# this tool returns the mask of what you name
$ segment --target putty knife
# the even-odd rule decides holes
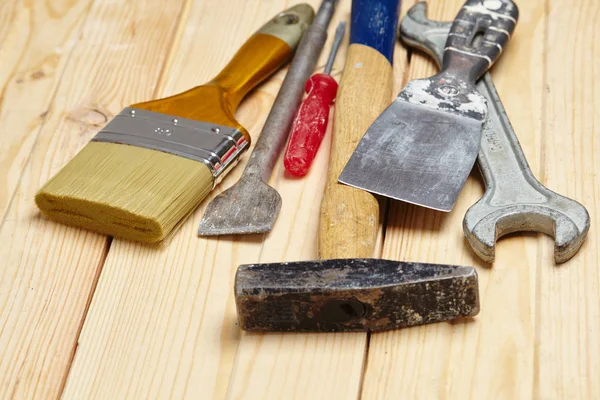
[[[517,6],[511,0],[468,0],[458,14],[453,24],[445,47],[442,72],[430,78],[411,81],[400,93],[396,99],[369,128],[339,177],[339,181],[345,184],[395,199],[443,211],[451,211],[475,161],[479,150],[483,125],[487,114],[486,100],[475,88],[475,81],[489,69],[501,53],[515,27],[518,16]]]

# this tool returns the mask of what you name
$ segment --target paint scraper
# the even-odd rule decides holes
[[[486,98],[475,89],[475,81],[489,69],[502,52],[514,29],[518,18],[518,7],[511,0],[468,0],[462,7],[453,23],[445,47],[442,72],[430,78],[410,81],[396,99],[377,119],[367,131],[339,177],[339,182],[377,194],[442,211],[451,211],[475,161],[479,150],[483,125],[487,115]]]

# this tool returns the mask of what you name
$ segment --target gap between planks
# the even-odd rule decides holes
[[[539,311],[541,308],[541,298],[536,294],[534,307],[535,319],[533,354],[533,367],[532,398],[539,398],[541,380],[540,379],[540,365],[539,361],[540,353],[541,323],[541,316]],[[546,184],[546,172],[545,168],[546,158],[546,149],[543,144],[546,139],[546,123],[548,115],[547,106],[547,97],[542,95],[541,106],[542,129],[541,134],[539,164],[537,170],[539,180],[542,184]],[[542,64],[542,80],[545,91],[548,84],[548,53],[549,49],[548,34],[548,17],[550,13],[550,0],[543,0],[544,26],[543,41]],[[542,274],[538,272],[543,268],[544,259],[543,254],[545,247],[543,241],[538,241],[537,246],[537,251],[536,266],[537,272],[535,276],[535,293],[540,294],[542,286]]]

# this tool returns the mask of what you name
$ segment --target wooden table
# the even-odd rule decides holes
[[[482,180],[476,172],[469,180],[453,213],[445,214],[393,202],[388,206],[379,255],[385,258],[474,265],[479,272],[482,312],[470,322],[443,323],[378,334],[247,334],[238,330],[232,287],[236,266],[246,262],[316,259],[317,218],[328,158],[328,136],[307,179],[286,179],[280,162],[271,182],[283,196],[283,208],[273,232],[265,237],[202,239],[195,235],[206,201],[168,243],[158,249],[62,226],[41,218],[33,203],[34,192],[55,173],[115,114],[131,103],[178,92],[210,79],[253,31],[291,2],[286,1],[232,0],[1,0],[0,13],[0,398],[90,398],[301,399],[531,399],[600,399],[600,284],[597,204],[600,197],[600,55],[600,2],[593,0],[518,0],[521,15],[515,36],[492,75],[535,175],[549,188],[584,203],[592,216],[592,229],[581,251],[568,264],[554,265],[552,238],[539,234],[517,235],[500,240],[494,265],[483,264],[471,252],[462,234],[461,223],[465,210],[483,194]],[[237,116],[256,138],[285,74],[282,70],[245,100]],[[409,79],[431,75],[436,68],[420,54],[411,55],[398,43],[394,65],[398,89]],[[428,15],[438,20],[452,20],[463,0],[431,0]],[[331,27],[349,18],[350,0],[342,0]],[[218,191],[231,185],[243,171],[240,165],[221,185]],[[342,49],[333,73],[339,78],[345,54]],[[405,0],[403,14],[414,1]]]

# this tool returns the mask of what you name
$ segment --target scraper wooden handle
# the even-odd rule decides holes
[[[362,137],[371,124],[390,103],[393,95],[393,74],[391,62],[397,22],[398,0],[375,1],[354,0],[352,5],[351,42],[348,52],[336,102],[330,162],[326,187],[321,205],[319,235],[319,255],[321,259],[373,257],[376,239],[379,227],[379,209],[377,199],[369,193],[337,183],[338,177]]]

